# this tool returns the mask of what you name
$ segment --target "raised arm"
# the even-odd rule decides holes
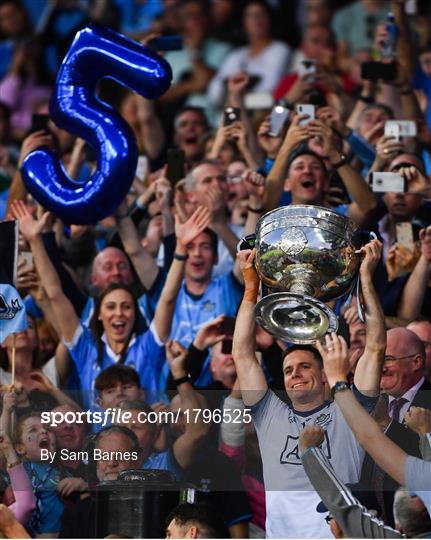
[[[150,290],[159,273],[159,269],[152,255],[141,245],[138,233],[132,219],[127,213],[127,206],[124,201],[118,209],[116,213],[116,219],[119,235],[125,250],[131,261],[135,269],[142,284],[147,291]],[[151,185],[145,195],[148,201],[153,197],[154,193],[155,185]]]
[[[264,373],[259,363],[255,353],[255,316],[254,311],[257,300],[259,289],[259,279],[253,263],[255,255],[255,251],[247,250],[239,252],[237,255],[243,275],[245,288],[244,292],[244,296],[237,315],[233,340],[232,353],[236,368],[243,400],[246,406],[251,406],[258,402],[265,394],[268,388]]]
[[[279,150],[273,166],[267,178],[267,187],[264,198],[263,205],[266,211],[270,211],[278,206],[283,191],[287,165],[289,156],[298,144],[308,139],[309,135],[307,126],[300,126],[299,121],[307,117],[303,115],[295,115]]]
[[[358,171],[352,167],[349,163],[346,162],[338,166],[337,170],[345,186],[348,193],[353,201],[349,206],[349,216],[359,224],[362,224],[370,213],[378,205],[374,195],[370,190],[367,184]],[[330,126],[319,120],[315,120],[308,125],[309,132],[310,136],[319,137],[322,142],[322,150],[329,159],[332,165],[338,163],[342,160],[341,154],[336,148],[333,143],[333,132]]]
[[[62,337],[67,341],[71,341],[80,322],[78,317],[72,304],[64,293],[61,286],[61,282],[57,273],[46,252],[42,239],[41,232],[49,217],[49,213],[45,213],[41,219],[37,221],[32,217],[24,203],[21,201],[15,201],[11,207],[11,211],[15,218],[19,220],[20,231],[29,244],[33,253],[35,265],[40,278],[41,283],[53,308]]]
[[[361,393],[371,396],[378,396],[380,392],[380,387],[381,373],[384,360],[386,345],[386,332],[383,311],[373,284],[372,277],[376,267],[381,257],[382,249],[382,244],[377,240],[373,240],[360,250],[365,256],[360,268],[360,277],[365,305],[365,315],[366,337],[365,349],[357,364],[354,377],[354,382],[356,387]]]
[[[175,228],[177,241],[174,258],[169,271],[159,300],[157,306],[153,321],[159,338],[163,342],[167,341],[171,330],[171,325],[175,308],[177,296],[180,289],[184,273],[185,262],[187,258],[187,245],[208,226],[210,218],[210,211],[204,207],[199,207],[183,225],[176,217]]]
[[[181,399],[181,406],[182,412],[188,411],[185,431],[175,442],[173,446],[173,450],[175,458],[181,467],[184,469],[190,466],[193,462],[199,448],[199,444],[209,429],[209,424],[203,423],[202,406],[198,395],[190,380],[177,385],[178,392]],[[172,341],[166,345],[166,354],[168,363],[174,380],[181,379],[188,376],[185,367],[185,361],[187,354],[187,349],[183,348],[179,343]]]
[[[431,274],[431,226],[420,231],[419,236],[421,247],[421,255],[409,277],[403,290],[397,312],[397,316],[408,321],[412,321],[420,315],[426,291]]]
[[[364,449],[381,468],[401,485],[405,485],[406,481],[405,472],[407,454],[384,434],[377,423],[358,402],[351,390],[347,389],[335,393],[335,401],[342,412],[345,419],[358,441]],[[325,348],[319,341],[316,345],[323,358],[325,372],[330,388],[340,381],[347,381],[349,370],[349,362],[347,345],[343,338],[333,333],[331,336],[327,335]]]

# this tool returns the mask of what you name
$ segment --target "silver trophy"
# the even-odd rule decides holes
[[[336,314],[324,303],[342,296],[351,289],[358,272],[360,261],[358,252],[360,231],[352,220],[327,208],[309,205],[291,205],[276,209],[262,216],[256,227],[256,269],[267,292],[256,306],[256,321],[270,334],[285,341],[300,344],[308,344],[317,341],[326,334],[337,330],[338,322]]]

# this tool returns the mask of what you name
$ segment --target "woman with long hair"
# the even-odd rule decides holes
[[[188,245],[209,224],[210,214],[208,209],[201,207],[182,225],[176,218],[175,230],[177,241],[174,258],[158,303],[154,318],[149,330],[142,334],[136,335],[138,310],[135,297],[129,287],[121,284],[112,284],[100,294],[89,329],[83,326],[71,303],[62,290],[60,280],[45,250],[41,237],[41,232],[49,216],[46,212],[38,222],[32,217],[22,201],[16,201],[11,209],[20,223],[20,231],[31,246],[36,266],[43,287],[54,311],[63,340],[68,348],[77,368],[83,393],[83,404],[87,407],[94,405],[93,393],[95,377],[104,369],[117,362],[133,367],[139,373],[142,386],[151,393],[157,393],[159,375],[164,362],[164,344],[169,337],[176,299],[182,281]]]

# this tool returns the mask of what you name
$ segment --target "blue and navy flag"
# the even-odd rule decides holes
[[[28,325],[26,311],[22,300],[18,292],[15,287],[16,283],[18,251],[18,222],[14,221],[5,221],[0,223],[0,343],[3,343],[7,336],[13,333],[24,331]]]

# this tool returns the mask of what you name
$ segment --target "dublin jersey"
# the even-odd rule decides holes
[[[187,291],[184,281],[178,294],[171,332],[171,339],[180,342],[186,349],[191,345],[199,329],[207,323],[222,314],[232,317],[236,315],[243,293],[242,287],[231,272],[221,277],[213,277],[203,295],[198,296],[192,295]],[[209,369],[209,358],[204,365],[200,377],[195,381],[195,386],[201,387],[210,383],[212,379]],[[169,367],[166,363],[163,369],[161,381],[161,389],[166,388],[166,383],[169,373]]]
[[[83,405],[87,409],[94,409],[95,402],[94,383],[97,376],[102,370],[118,362],[121,357],[112,351],[103,336],[104,345],[102,358],[99,365],[98,360],[98,352],[97,343],[89,329],[79,325],[72,342],[65,342],[75,363],[81,384]],[[165,360],[164,347],[157,335],[155,328],[151,326],[149,330],[142,334],[132,337],[125,359],[124,364],[133,368],[137,371],[140,377],[141,386],[151,395],[156,396],[161,369]],[[155,401],[151,397],[149,401]]]
[[[321,448],[336,472],[344,482],[356,483],[359,479],[364,453],[347,424],[336,403],[327,401],[312,411],[302,412],[296,411],[278,398],[272,391],[268,390],[264,397],[251,408],[252,418],[257,432],[262,459],[266,497],[266,508],[267,512],[266,531],[268,538],[331,538],[331,532],[322,515],[315,511],[320,499],[311,484],[302,465],[298,442],[300,433],[305,426],[320,425],[325,431],[325,439]],[[368,398],[355,391],[366,410],[372,410],[376,402],[376,398]]]

